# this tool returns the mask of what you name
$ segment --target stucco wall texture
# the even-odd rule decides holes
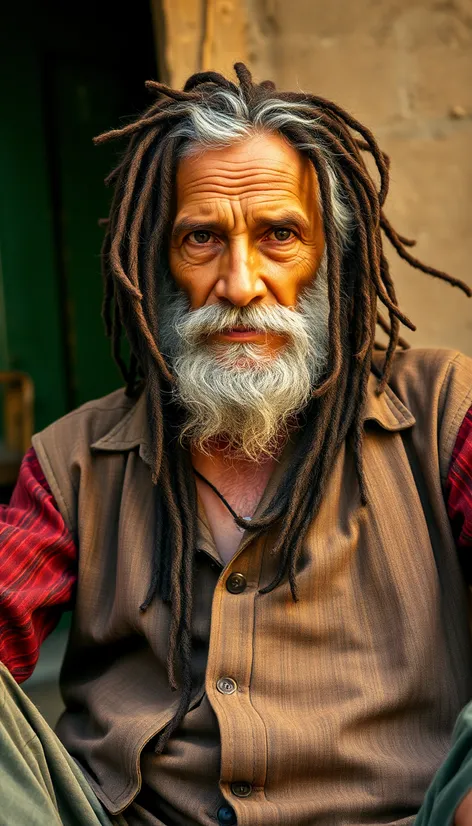
[[[228,73],[236,59],[246,60],[257,79],[272,78],[280,88],[308,90],[335,100],[373,130],[380,144],[391,157],[391,187],[385,210],[396,230],[418,240],[413,255],[472,284],[472,0],[288,0],[163,0],[163,21],[165,29],[165,70],[171,82],[180,85],[189,73],[204,66]],[[454,288],[408,267],[385,242],[402,308],[418,326],[417,333],[404,332],[412,346],[454,347],[472,355],[472,301]]]

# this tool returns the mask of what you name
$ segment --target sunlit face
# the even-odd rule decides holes
[[[177,201],[169,253],[170,270],[177,284],[186,294],[192,310],[218,303],[242,307],[253,304],[295,307],[302,290],[313,282],[324,248],[322,220],[318,204],[318,182],[312,165],[279,135],[261,134],[229,147],[206,150],[183,159],[178,166],[176,191]],[[284,342],[283,336],[246,328],[231,328],[215,334],[214,340],[219,343],[252,342],[276,353]]]

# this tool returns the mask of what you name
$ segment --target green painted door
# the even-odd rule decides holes
[[[36,400],[36,424],[39,429],[67,411],[66,386],[66,363],[59,320],[61,315],[54,241],[54,218],[51,204],[43,112],[41,62],[28,37],[19,38],[10,20],[4,15],[0,29],[0,234],[1,276],[0,284],[1,369],[26,371],[34,379]]]
[[[65,330],[69,369],[69,392],[74,406],[116,389],[121,383],[119,372],[110,356],[110,346],[104,335],[101,313],[102,289],[99,254],[103,233],[98,224],[98,218],[107,216],[110,193],[103,184],[103,180],[115,161],[116,146],[93,147],[92,137],[118,122],[123,110],[122,91],[112,68],[105,66],[84,66],[77,59],[61,58],[51,68],[51,92],[54,110],[53,133],[52,137],[58,205],[60,262],[64,283],[63,308],[66,320]]]
[[[98,227],[98,218],[106,216],[110,194],[102,183],[122,148],[115,146],[93,147],[93,136],[132,117],[148,103],[143,80],[157,75],[151,19],[147,0],[121,5],[114,0],[84,0],[74,7],[57,0],[27,0],[2,12],[0,43],[0,369],[23,369],[33,377],[36,391],[36,426],[37,430],[78,404],[113,390],[123,382],[112,360],[100,317],[101,283],[99,255],[103,230]]]

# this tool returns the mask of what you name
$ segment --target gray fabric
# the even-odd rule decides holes
[[[120,821],[111,821],[79,769],[34,705],[20,688],[4,665],[0,663],[0,705],[1,709],[0,728],[0,826],[97,826],[119,826]]]

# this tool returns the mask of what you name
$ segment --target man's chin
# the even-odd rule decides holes
[[[262,465],[268,461],[279,457],[288,436],[289,429],[285,426],[276,434],[263,444],[251,441],[247,442],[244,438],[240,441],[237,437],[224,434],[216,434],[203,439],[189,437],[185,442],[191,450],[208,455],[218,455],[232,461]]]
[[[249,352],[230,353],[226,348],[220,350],[214,354],[215,363],[221,368],[228,370],[245,371],[243,370],[251,371],[268,369],[273,365],[276,357],[274,353],[267,352],[267,350],[261,348],[259,352]]]
[[[220,367],[227,370],[234,370],[240,372],[253,372],[263,370],[269,367],[271,362],[268,359],[264,360],[259,359],[257,360],[253,358],[245,356],[242,356],[228,364],[226,362],[217,360],[219,368]]]

